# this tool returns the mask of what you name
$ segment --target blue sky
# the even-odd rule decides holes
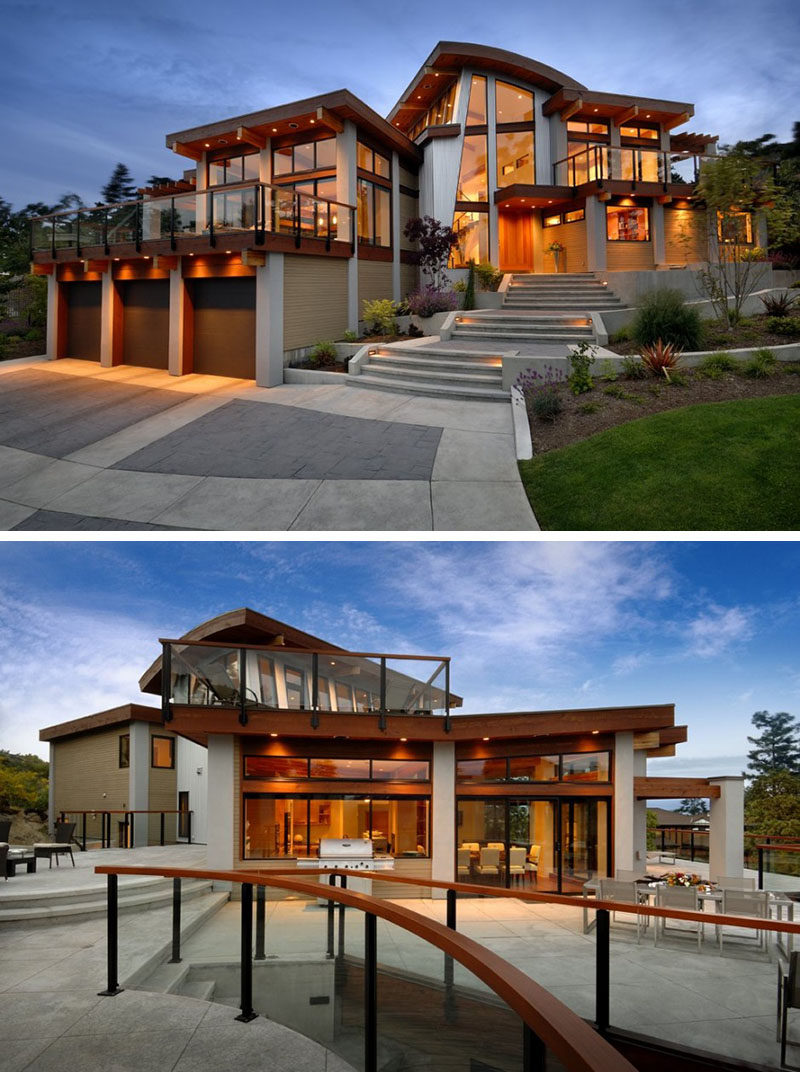
[[[382,114],[386,114],[438,40],[472,41],[503,47],[543,61],[597,90],[638,94],[694,103],[697,111],[689,129],[720,135],[729,142],[770,132],[786,141],[800,110],[800,20],[795,0],[718,0],[629,3],[577,1],[569,6],[512,0],[496,9],[482,0],[433,5],[422,0],[379,5],[342,0],[334,6],[313,0],[299,6],[259,0],[238,0],[222,5],[204,0],[135,0],[121,5],[102,0],[7,0],[2,4],[4,45],[0,76],[0,137],[3,149],[0,171],[0,195],[18,207],[30,201],[54,202],[68,189],[93,202],[117,160],[127,163],[139,184],[152,174],[175,174],[188,164],[164,149],[165,133],[346,86]]]
[[[178,635],[208,617],[245,605],[356,650],[452,655],[452,690],[465,697],[465,713],[675,702],[677,722],[689,724],[689,739],[673,758],[651,761],[651,773],[704,775],[742,772],[752,712],[763,709],[800,713],[800,550],[795,542],[267,542],[44,542],[6,542],[0,548],[0,748],[47,755],[38,741],[38,728],[142,698],[136,680],[159,652],[157,637]]]

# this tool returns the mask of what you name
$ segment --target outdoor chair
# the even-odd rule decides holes
[[[477,870],[482,877],[487,875],[496,877],[499,876],[499,865],[500,851],[497,849],[492,849],[487,847],[480,850],[479,864]]]
[[[0,820],[0,844],[9,842],[10,836],[11,820]]]
[[[7,860],[9,848],[9,844],[4,842],[5,843],[0,843],[0,870],[2,873],[5,880],[7,881],[8,877]]]
[[[509,876],[521,882],[524,878],[526,873],[526,851],[524,847],[520,846],[511,846],[509,853]]]
[[[457,850],[457,879],[470,878],[471,868],[471,855],[469,847],[462,847]]]
[[[530,848],[525,866],[526,870],[531,877],[531,881],[538,884],[538,870],[541,851],[541,846],[533,844]]]
[[[681,910],[699,912],[704,910],[696,887],[667,886],[656,888],[656,907],[671,908]],[[685,928],[696,929],[698,953],[700,952],[704,935],[704,924],[687,921],[675,921],[675,926],[670,928],[673,932],[678,931],[686,932]],[[664,918],[654,917],[654,945],[658,945],[659,933],[663,938],[666,934],[668,920]]]
[[[769,918],[769,894],[765,891],[750,891],[730,889],[723,889],[721,910],[722,914],[727,914],[765,920]],[[767,950],[766,931],[756,930],[756,937],[757,945],[759,950]],[[720,953],[722,953],[724,938],[724,927],[716,926],[717,938]],[[751,935],[753,931],[747,930],[747,936]]]
[[[718,876],[716,880],[717,884],[720,889],[724,889],[754,891],[756,890],[756,878],[736,876]]]
[[[74,868],[75,865],[71,842],[76,824],[74,823],[56,822],[54,828],[54,841],[49,843],[35,843],[33,847],[35,858],[49,858],[49,868],[52,868],[52,861],[54,856],[58,867],[60,854],[69,853]]]
[[[606,878],[600,878],[597,896],[599,900],[613,901],[638,907],[640,903],[638,888],[634,882],[627,882]],[[637,943],[639,943],[641,930],[646,928],[647,924],[637,911],[635,916],[636,936]],[[629,914],[625,913],[621,919],[628,925],[634,923]],[[611,920],[616,922],[616,913],[611,911]]]
[[[790,955],[787,969],[784,974],[783,964],[779,962],[778,971],[777,1016],[777,1037],[781,1045],[780,1067],[786,1067],[786,1056],[788,1017],[788,1009],[800,1009],[800,952],[794,951]]]

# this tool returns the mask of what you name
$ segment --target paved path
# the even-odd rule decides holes
[[[31,360],[0,365],[0,530],[134,529],[403,531],[532,530],[537,527],[518,476],[510,405],[427,399],[419,396],[351,389],[344,385],[286,385],[268,390],[242,380],[197,375],[175,378],[164,372],[124,366],[106,370],[93,363],[67,359],[56,362]]]

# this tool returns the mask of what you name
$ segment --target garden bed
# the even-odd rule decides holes
[[[692,369],[680,370],[685,385],[679,386],[651,376],[645,380],[624,379],[620,376],[613,380],[605,380],[594,366],[594,386],[592,390],[578,396],[573,395],[565,383],[555,387],[562,405],[562,412],[553,420],[541,420],[531,413],[530,395],[526,396],[534,455],[553,451],[588,438],[604,430],[654,414],[701,403],[733,401],[771,396],[800,394],[800,363],[778,366],[774,373],[763,378],[751,378],[740,372],[723,373],[719,379],[708,379]]]
[[[800,331],[787,334],[779,334],[767,329],[767,321],[773,319],[766,314],[743,318],[733,330],[727,330],[715,320],[702,321],[702,341],[699,349],[703,351],[723,351],[738,349],[777,346],[800,341]],[[625,338],[614,341],[619,337],[612,334],[606,348],[620,355],[634,355],[639,353],[641,347],[631,339]]]

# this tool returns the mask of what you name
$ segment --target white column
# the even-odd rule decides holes
[[[233,868],[234,852],[234,739],[232,735],[210,734],[208,740],[207,844],[207,861],[209,869],[228,870]]]
[[[726,776],[708,779],[710,785],[718,785],[720,789],[720,797],[710,801],[709,851],[709,876],[713,880],[720,876],[728,876],[739,877],[743,874],[744,780],[742,776]]]
[[[336,138],[337,201],[353,206],[357,206],[357,133],[355,124],[350,120],[345,120],[344,129]],[[355,253],[348,261],[348,330],[357,331],[360,307],[358,289],[358,258],[357,219],[353,219],[356,237]],[[349,242],[351,233],[347,233],[343,238]],[[353,209],[353,213],[357,214],[357,209]]]
[[[256,268],[256,358],[256,381],[259,386],[271,387],[283,384],[284,354],[283,311],[284,299],[284,253],[268,253],[265,265]]]
[[[128,809],[132,811],[149,809],[150,743],[150,728],[147,722],[133,721],[130,726],[129,778]],[[135,815],[134,820],[134,848],[148,845],[149,817],[144,815]]]
[[[192,310],[188,298],[185,281],[182,275],[181,258],[178,258],[178,264],[175,269],[171,269],[169,275],[169,288],[168,368],[170,375],[179,376],[191,371],[191,354],[186,353],[185,339],[186,335],[187,317],[192,316]]]
[[[100,363],[102,367],[109,368],[113,366],[114,332],[114,320],[115,288],[110,267],[102,274],[101,285],[101,324],[100,347]]]
[[[633,841],[634,869],[645,867],[647,858],[647,801],[634,799],[633,806]],[[634,777],[645,777],[647,772],[647,756],[645,750],[634,750],[633,765]]]
[[[587,270],[591,272],[596,271],[605,271],[607,266],[606,245],[606,218],[605,203],[599,201],[594,196],[586,197],[585,212],[585,219],[587,246]]]
[[[449,742],[438,742],[433,744],[432,781],[432,818],[431,879],[449,882],[454,881],[455,842],[455,746]],[[445,891],[432,889],[432,897],[439,898],[445,896]]]
[[[614,769],[614,870],[635,870],[634,813],[634,782],[635,764],[632,732],[617,732],[615,736]]]
[[[494,193],[497,188],[496,116],[496,83],[494,77],[487,79],[487,117],[488,121],[487,150],[487,189],[489,201],[489,262],[497,268],[500,262],[499,245],[499,232],[498,207],[494,200]]]
[[[654,199],[651,205],[650,215],[651,219],[651,236],[653,245],[654,266],[663,265],[666,261],[665,224],[664,206]]]
[[[47,278],[47,316],[46,339],[46,355],[49,360],[54,360],[59,356],[57,352],[57,344],[59,324],[59,299],[61,286],[56,277],[56,268],[54,264],[53,271]]]
[[[401,270],[400,253],[402,236],[400,225],[400,169],[398,152],[394,151],[392,155],[391,173],[392,177],[392,249],[393,253],[392,270],[392,297],[395,302],[399,302],[401,298]]]
[[[54,745],[51,741],[49,744],[49,762],[48,785],[48,830],[51,836],[53,835],[56,815],[55,812],[55,749]]]

